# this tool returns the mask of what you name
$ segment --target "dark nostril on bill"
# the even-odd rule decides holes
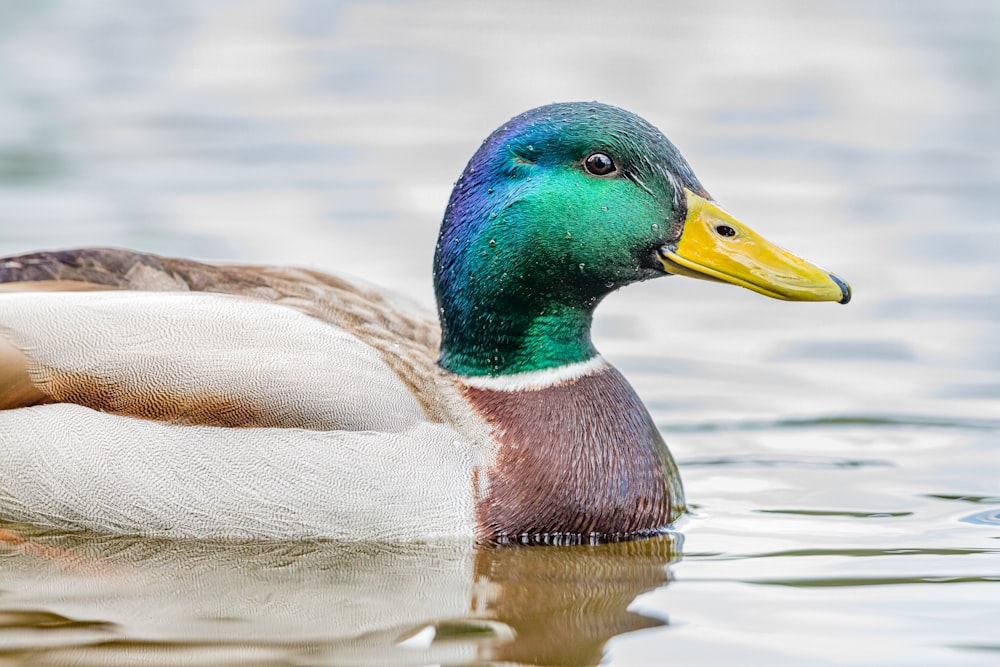
[[[829,274],[831,279],[841,288],[842,298],[838,303],[843,304],[849,303],[852,297],[852,291],[850,285],[833,274]]]
[[[731,237],[736,235],[736,230],[732,227],[728,225],[719,225],[714,229],[718,234],[724,237]]]

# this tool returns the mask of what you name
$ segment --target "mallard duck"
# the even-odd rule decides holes
[[[302,269],[207,264],[115,249],[82,249],[40,253],[0,259],[0,518],[4,520],[67,529],[167,536],[273,539],[411,540],[458,536],[484,543],[589,543],[633,539],[662,532],[686,509],[678,470],[651,417],[625,378],[596,351],[590,334],[593,311],[607,294],[632,283],[673,274],[735,284],[777,299],[847,303],[851,291],[844,281],[766,241],[717,206],[673,144],[651,124],[626,110],[598,103],[560,103],[535,108],[511,119],[486,139],[458,178],[443,218],[433,264],[438,321],[384,291],[339,277]]]

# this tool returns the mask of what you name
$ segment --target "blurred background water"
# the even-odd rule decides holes
[[[0,1],[0,254],[79,246],[118,246],[197,259],[294,264],[362,276],[432,307],[430,268],[436,230],[452,183],[483,137],[521,110],[553,101],[596,99],[633,110],[657,125],[680,147],[714,197],[758,231],[849,279],[856,291],[850,306],[780,303],[734,288],[674,278],[628,288],[602,305],[594,328],[598,346],[638,388],[678,458],[693,511],[675,535],[647,542],[596,548],[476,551],[465,545],[216,544],[1,532],[0,664],[365,664],[724,665],[992,665],[1000,663],[1000,61],[1000,6],[991,0],[676,2],[330,2],[287,0],[138,3],[115,0]]]

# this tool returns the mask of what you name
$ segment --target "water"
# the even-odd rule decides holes
[[[318,2],[49,2],[0,3],[0,246],[5,254],[55,247],[113,245],[197,258],[307,265],[366,277],[430,306],[430,265],[436,230],[451,184],[483,137],[515,112],[555,100],[598,99],[642,113],[677,143],[713,196],[759,232],[846,277],[856,289],[851,305],[780,303],[734,288],[675,278],[628,288],[601,305],[594,330],[598,345],[639,390],[679,461],[693,511],[673,537],[597,548],[475,551],[464,545],[224,544],[42,534],[11,525],[1,534],[0,659],[13,664],[425,664],[656,665],[991,665],[1000,663],[1000,262],[1000,129],[1000,10],[990,0],[947,2],[568,3]]]

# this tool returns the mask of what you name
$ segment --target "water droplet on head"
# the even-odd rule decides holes
[[[496,240],[494,239],[490,239],[489,244],[490,247],[496,247]]]
[[[655,232],[659,230],[659,226],[657,223],[653,223],[651,226],[651,230]]]
[[[493,194],[494,190],[493,188],[489,188],[487,191],[488,194]]]
[[[585,263],[581,263],[577,266],[580,270],[584,270],[586,265]]]
[[[491,213],[490,217],[491,221],[492,219],[496,219],[498,216],[498,214],[496,213]]]
[[[567,239],[571,239],[572,237],[572,235],[570,231],[568,229],[565,234],[565,236]]]
[[[602,211],[606,212],[608,211],[608,207],[607,206],[603,206],[601,207]]]

